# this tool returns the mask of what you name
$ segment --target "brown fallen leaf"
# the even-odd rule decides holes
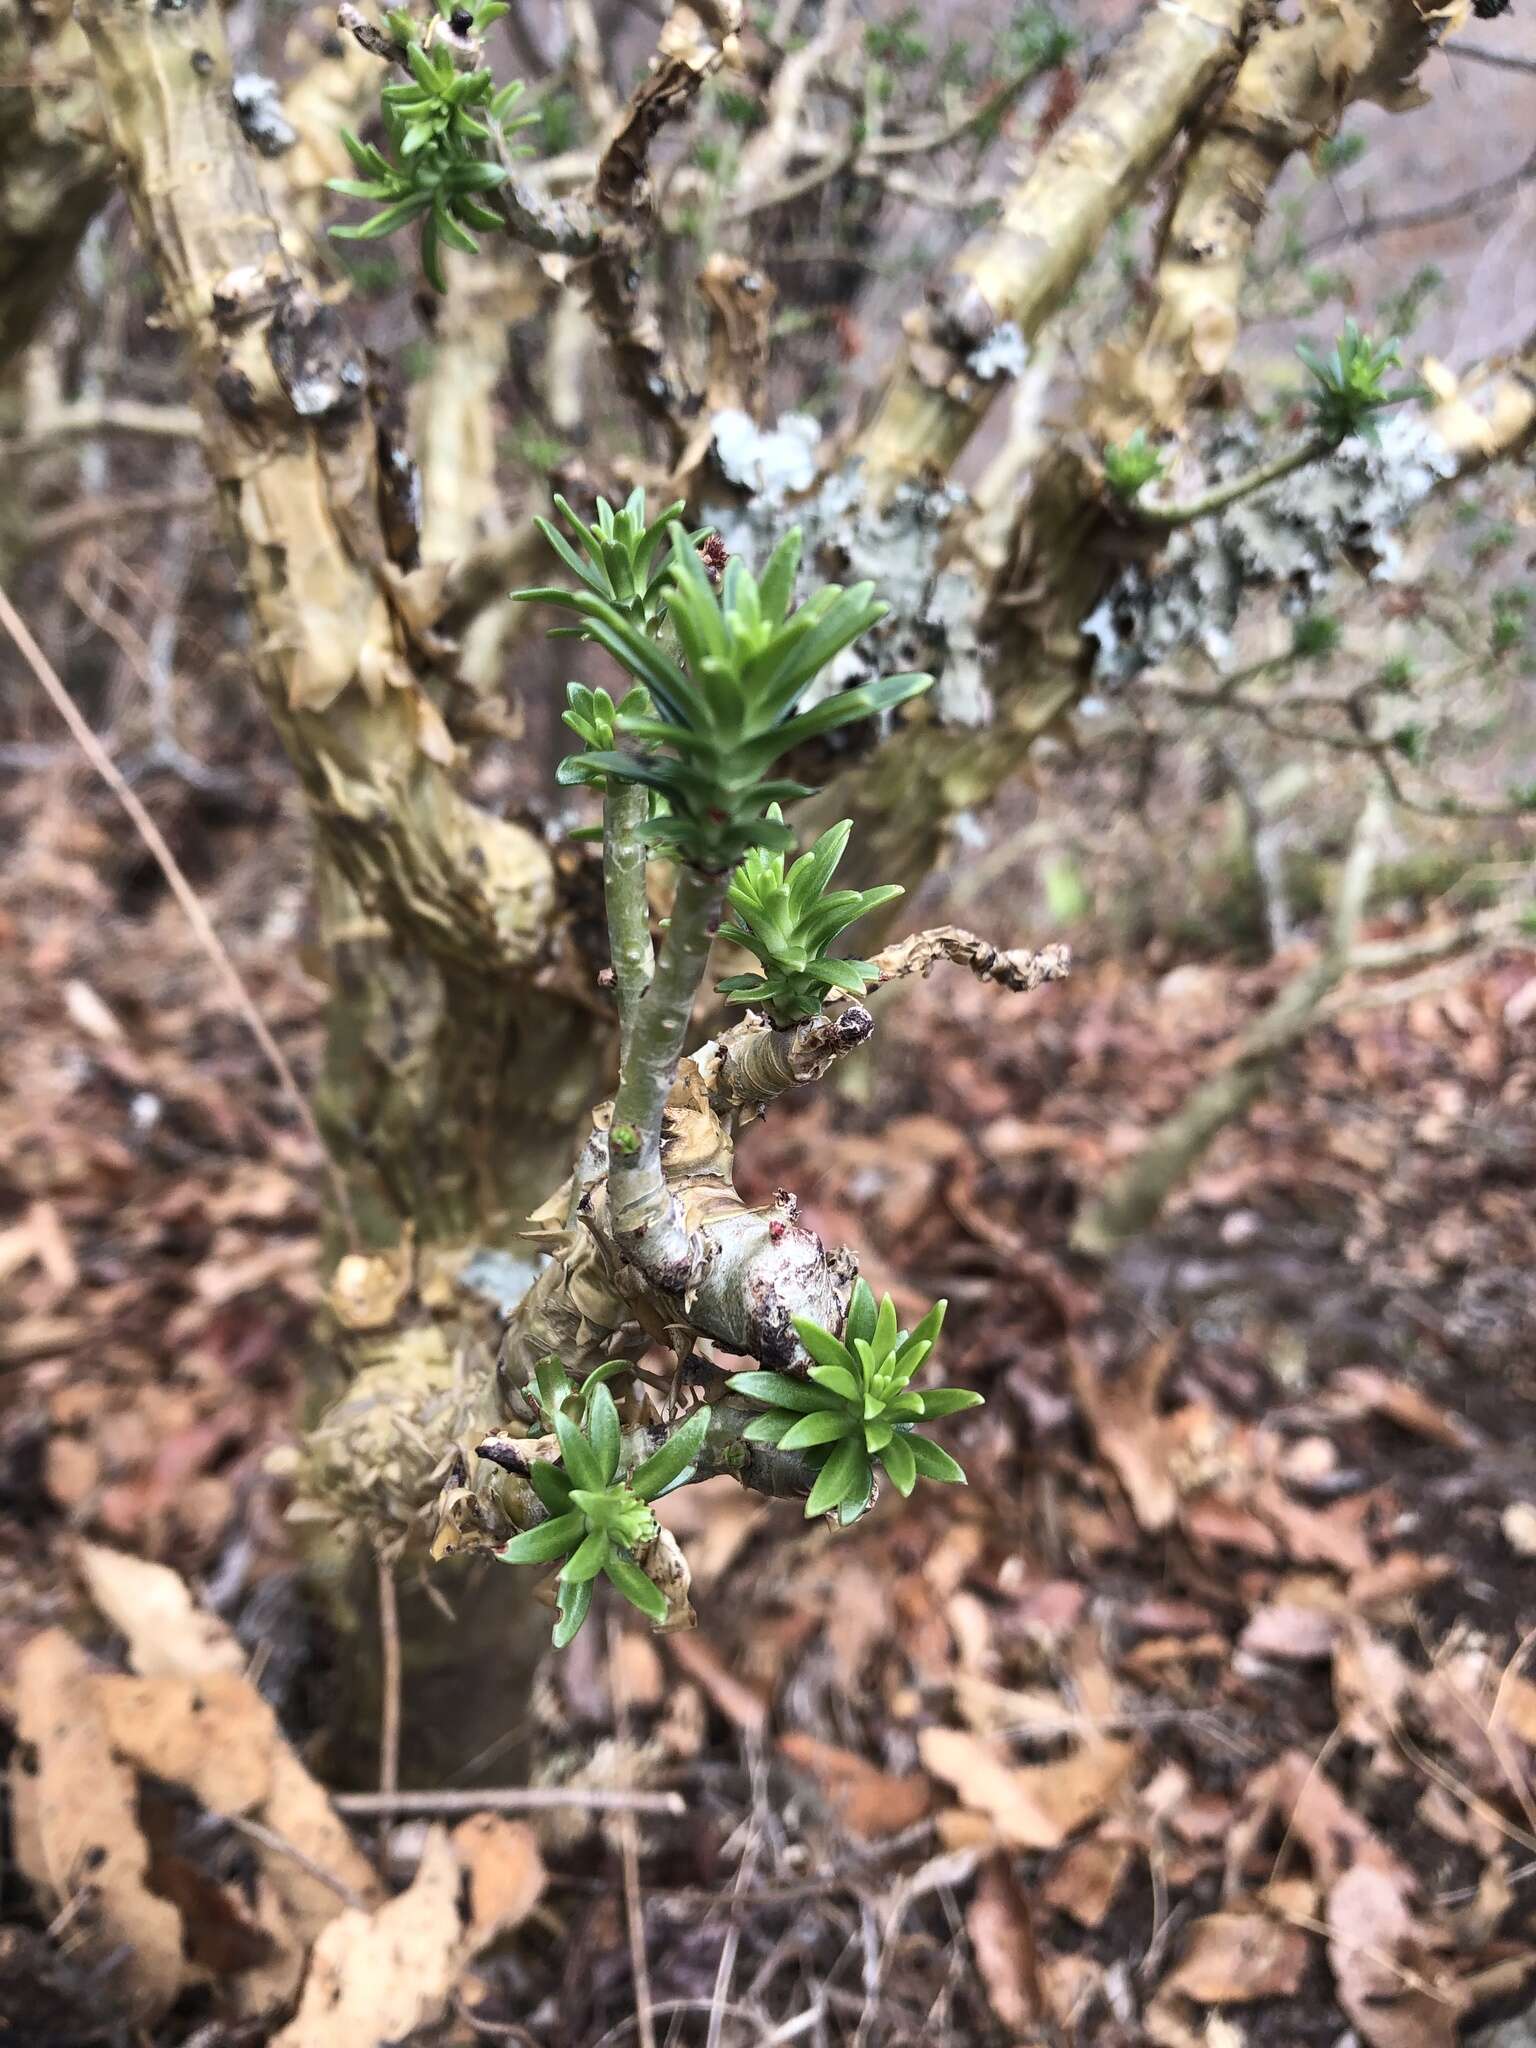
[[[1468,1449],[1477,1442],[1476,1432],[1461,1418],[1446,1410],[1410,1382],[1374,1368],[1356,1367],[1335,1372],[1330,1389],[1330,1405],[1352,1414],[1378,1414],[1397,1424],[1404,1431],[1453,1449]]]
[[[1045,1883],[1042,1893],[1044,1902],[1067,1915],[1090,1930],[1101,1925],[1135,1853],[1130,1844],[1095,1836],[1070,1847]]]
[[[989,1858],[979,1875],[974,1895],[966,1913],[966,1925],[982,1983],[995,2015],[1012,2040],[1018,2043],[1040,2043],[1045,2012],[1034,1934],[1027,1900],[1007,1857],[999,1854]]]
[[[1232,1910],[1212,1914],[1192,1923],[1180,1960],[1160,1988],[1163,1993],[1177,1993],[1202,2005],[1241,2004],[1264,1998],[1295,1995],[1308,1961],[1309,1944],[1304,1933],[1259,1911]]]
[[[919,1752],[926,1770],[954,1787],[963,1805],[990,1822],[1003,1842],[1019,1847],[1053,1850],[1108,1805],[1132,1769],[1136,1752],[1133,1743],[1089,1737],[1058,1762],[1016,1767],[1007,1763],[992,1743],[962,1730],[934,1727],[919,1734]]]
[[[1326,1915],[1329,1932],[1329,1960],[1342,2007],[1367,2048],[1454,2048],[1458,2035],[1459,1998],[1441,1994],[1423,1974],[1424,1956],[1405,1897],[1405,1886],[1397,1876],[1368,1863],[1359,1863],[1343,1873],[1329,1890]]]
[[[1116,1380],[1106,1382],[1086,1348],[1072,1341],[1066,1346],[1073,1390],[1100,1452],[1122,1483],[1140,1528],[1153,1534],[1171,1527],[1180,1499],[1170,1469],[1171,1438],[1156,1403],[1179,1342],[1175,1335],[1146,1348]]]
[[[480,1946],[521,1924],[541,1899],[546,1883],[546,1873],[535,1833],[528,1825],[499,1814],[483,1813],[470,1816],[452,1831],[452,1844],[468,1880],[471,1939]]]
[[[815,1779],[827,1804],[851,1834],[870,1841],[898,1832],[924,1818],[933,1804],[931,1784],[920,1772],[898,1776],[889,1774],[855,1753],[820,1741],[805,1733],[793,1731],[780,1738],[777,1747],[788,1760]]]
[[[242,1672],[248,1659],[230,1630],[215,1616],[198,1608],[185,1582],[170,1568],[100,1545],[81,1543],[76,1554],[91,1598],[101,1613],[126,1638],[130,1665],[143,1678],[162,1674],[193,1679],[216,1671]]]
[[[135,1777],[115,1758],[93,1692],[91,1662],[64,1631],[52,1628],[30,1639],[16,1659],[15,1722],[22,1747],[12,1768],[12,1793],[21,1812],[16,1832],[17,1862],[50,1913],[72,1906],[71,1937],[76,1950],[112,1968],[115,1994],[124,2017],[146,2022],[167,2010],[185,1981],[182,1921],[175,1907],[149,1887],[150,1850],[137,1821]]]
[[[1307,1663],[1325,1661],[1330,1657],[1340,1626],[1339,1617],[1316,1608],[1278,1602],[1256,1609],[1239,1637],[1238,1650],[1266,1660]]]
[[[370,1912],[346,1908],[317,1937],[296,2016],[274,2039],[273,2048],[357,2048],[394,2041],[439,2018],[444,2011],[464,1954],[464,1928],[458,1905],[462,1872],[446,1830],[436,1825],[430,1830],[415,1879],[406,1891]]]
[[[767,1700],[756,1689],[727,1669],[705,1639],[697,1635],[673,1635],[666,1638],[667,1651],[686,1674],[693,1678],[720,1711],[737,1727],[744,1732],[760,1736],[765,1731],[769,1710]]]
[[[271,1708],[241,1675],[217,1671],[201,1679],[166,1677],[144,1679],[115,1674],[97,1674],[92,1687],[114,1753],[140,1770],[190,1789],[212,1813],[246,1815],[265,1802],[271,1790],[273,1753],[281,1740]]]

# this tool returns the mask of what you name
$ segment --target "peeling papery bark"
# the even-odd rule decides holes
[[[362,897],[429,952],[476,964],[529,965],[546,951],[554,906],[553,861],[537,837],[468,804],[447,773],[454,753],[429,685],[447,651],[432,630],[440,572],[399,568],[381,517],[388,486],[362,353],[339,315],[284,249],[230,106],[230,59],[216,8],[157,9],[137,0],[90,0],[78,10],[92,48],[113,143],[123,164],[139,230],[158,269],[169,312],[189,343],[205,450],[255,626],[254,661],[275,725],[302,780],[320,836]]]
[[[1239,338],[1239,294],[1270,192],[1293,153],[1311,149],[1336,132],[1349,104],[1371,100],[1394,111],[1423,103],[1411,80],[1438,34],[1436,15],[1406,0],[1307,0],[1294,19],[1266,22],[1193,148],[1164,234],[1144,330],[1139,338],[1104,350],[1091,402],[1093,432],[1102,440],[1123,440],[1138,428],[1177,431],[1189,403],[1225,369]]]
[[[1122,41],[1036,163],[1005,199],[1000,220],[962,248],[947,282],[922,310],[908,317],[906,346],[856,447],[876,498],[904,478],[948,471],[1006,381],[1023,371],[1033,339],[1064,301],[1117,214],[1130,202],[1225,66],[1236,57],[1248,10],[1244,0],[1155,0]]]

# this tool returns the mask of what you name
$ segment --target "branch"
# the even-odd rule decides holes
[[[964,967],[981,981],[994,981],[1012,993],[1027,993],[1049,982],[1065,979],[1070,970],[1070,948],[1055,944],[1037,952],[1021,949],[1001,951],[974,933],[955,926],[942,926],[925,931],[889,946],[872,957],[879,972],[877,987],[916,973],[925,979],[940,958]]]
[[[206,456],[217,483],[225,527],[253,615],[256,674],[328,851],[365,900],[437,957],[461,962],[477,974],[529,964],[543,949],[555,895],[552,858],[538,838],[467,803],[449,779],[453,751],[428,687],[444,646],[432,633],[438,575],[399,567],[401,540],[381,523],[389,496],[362,352],[281,238],[229,108],[230,59],[218,10],[143,8],[125,0],[85,0],[78,11],[92,48],[112,143],[121,159],[138,228],[193,357]]]
[[[594,185],[594,209],[604,234],[587,267],[588,309],[612,349],[620,381],[640,410],[663,429],[673,461],[682,454],[689,422],[700,402],[668,352],[656,314],[641,296],[641,261],[655,233],[655,199],[649,176],[650,149],[661,128],[685,113],[707,78],[717,69],[740,23],[740,0],[700,0],[698,13],[684,0],[678,0],[662,30],[649,72],[636,88],[599,162]]]
[[[669,1293],[682,1293],[693,1279],[698,1255],[678,1203],[668,1187],[661,1163],[662,1124],[677,1074],[689,1021],[720,918],[726,880],[685,866],[679,870],[671,919],[656,975],[629,1020],[630,1051],[621,1073],[609,1136],[609,1197],[617,1240],[654,1285]]]
[[[1137,1156],[1111,1180],[1107,1189],[1080,1214],[1071,1236],[1075,1251],[1103,1260],[1155,1222],[1174,1191],[1186,1181],[1222,1129],[1245,1113],[1269,1085],[1280,1058],[1305,1035],[1348,970],[1358,928],[1369,895],[1388,814],[1384,797],[1373,791],[1360,814],[1341,879],[1338,900],[1325,949],[1315,962],[1295,977],[1231,1047],[1220,1071],[1195,1086],[1179,1109],[1148,1137]]]
[[[1139,345],[1107,350],[1100,365],[1101,390],[1091,409],[1091,431],[1102,440],[1123,440],[1138,427],[1177,428],[1188,404],[1223,371],[1237,342],[1239,297],[1253,243],[1271,191],[1291,156],[1334,134],[1348,105],[1366,99],[1393,107],[1412,104],[1411,78],[1434,41],[1435,20],[1412,0],[1361,0],[1347,9],[1305,7],[1294,20],[1265,22],[1185,165],[1152,283],[1152,302]]]
[[[1150,501],[1140,496],[1126,508],[1138,523],[1165,530],[1189,525],[1235,504],[1334,452],[1337,444],[1330,439],[1314,438],[1242,475],[1212,487],[1195,498],[1181,502]]]
[[[966,245],[936,300],[906,321],[908,340],[858,446],[877,496],[926,468],[948,472],[1008,375],[1017,373],[1042,326],[1063,302],[1114,218],[1128,205],[1237,48],[1246,12],[1243,0],[1198,0],[1196,4],[1149,7],[1027,175],[1007,196],[999,223]]]
[[[649,793],[642,785],[614,782],[605,796],[603,849],[604,887],[611,956],[620,1017],[620,1072],[630,1067],[640,1006],[654,976],[655,958],[650,932],[647,886],[647,849],[640,830],[649,815]]]

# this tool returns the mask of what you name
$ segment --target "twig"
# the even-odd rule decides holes
[[[0,455],[34,455],[67,440],[103,433],[136,435],[153,439],[198,440],[201,431],[198,413],[190,406],[149,403],[128,398],[119,397],[76,402],[45,413],[29,423],[24,432],[12,438],[0,439]]]
[[[1287,983],[1266,1010],[1237,1038],[1225,1063],[1192,1089],[1177,1109],[1151,1132],[1140,1150],[1080,1214],[1071,1236],[1074,1250],[1104,1260],[1156,1221],[1174,1191],[1184,1183],[1220,1132],[1252,1106],[1268,1085],[1278,1060],[1317,1023],[1324,1003],[1348,970],[1352,949],[1378,859],[1388,808],[1381,790],[1373,789],[1363,805],[1341,879],[1338,900],[1327,943],[1317,960]]]
[[[381,1715],[379,1783],[382,1795],[392,1795],[398,1791],[401,1738],[401,1700],[402,1682],[397,1590],[393,1568],[380,1550],[375,1555],[380,1624],[382,1707]]]
[[[642,2048],[656,2048],[652,1994],[645,1939],[643,1899],[640,1885],[638,1831],[633,1811],[622,1812],[617,1823],[622,1861],[627,1931],[635,1999],[637,2030]],[[607,1632],[609,1689],[615,1714],[617,1736],[621,1746],[627,1746],[629,1738],[629,1713],[627,1699],[613,1678],[619,1629],[610,1615]]]
[[[1385,234],[1412,231],[1442,225],[1513,195],[1536,174],[1536,152],[1513,171],[1485,185],[1441,202],[1398,213],[1365,218],[1321,234],[1305,245],[1297,260],[1301,263],[1342,243],[1351,243]]]
[[[1314,437],[1290,451],[1234,479],[1230,479],[1185,502],[1161,502],[1138,498],[1125,509],[1139,523],[1162,529],[1173,529],[1194,523],[1248,497],[1333,452],[1336,445],[1330,438]]]
[[[1468,60],[1490,66],[1528,73],[1536,73],[1536,58],[1526,57],[1488,50],[1478,46],[1470,46],[1458,41],[1442,45],[1445,54],[1450,58]]]
[[[235,1830],[275,1853],[288,1857],[310,1875],[330,1889],[350,1907],[366,1911],[367,1902],[351,1885],[318,1862],[276,1830],[247,1816],[231,1815],[209,1815],[211,1820]]]
[[[676,1792],[651,1793],[613,1788],[565,1786],[478,1789],[444,1788],[439,1790],[333,1794],[330,1801],[339,1813],[365,1818],[387,1815],[429,1816],[492,1812],[583,1810],[640,1813],[678,1817],[688,1811],[685,1799]]]
[[[1056,943],[1037,952],[1022,948],[1004,952],[978,935],[960,927],[949,925],[926,930],[890,945],[875,955],[872,962],[880,973],[876,988],[913,974],[926,977],[940,958],[965,968],[982,981],[994,981],[1012,993],[1028,993],[1046,983],[1065,979],[1070,971],[1070,948]]]
[[[0,587],[0,622],[91,766],[117,798],[162,873],[201,947],[223,980],[235,1006],[272,1069],[278,1083],[328,1174],[337,1210],[352,1245],[358,1244],[357,1230],[347,1187],[323,1140],[314,1113],[290,1065],[250,995],[229,952],[155,822],[77,708],[60,678],[5,592]]]

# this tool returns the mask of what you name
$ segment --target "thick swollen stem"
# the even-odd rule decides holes
[[[1215,486],[1195,498],[1180,502],[1162,502],[1138,498],[1130,508],[1131,514],[1140,524],[1170,530],[1195,523],[1247,498],[1333,452],[1338,442],[1323,436],[1316,436],[1294,449],[1246,473]]]
[[[607,787],[604,809],[604,883],[611,958],[620,1017],[620,1073],[628,1071],[639,1008],[654,976],[655,958],[650,931],[647,889],[647,850],[641,832],[649,813],[649,794],[641,784],[612,781]]]
[[[680,867],[671,921],[655,976],[637,1012],[614,1106],[609,1138],[609,1201],[616,1239],[652,1284],[672,1293],[681,1293],[691,1278],[693,1249],[686,1224],[664,1178],[661,1156],[662,1122],[680,1061],[692,1009],[719,922],[725,887],[723,876]]]

